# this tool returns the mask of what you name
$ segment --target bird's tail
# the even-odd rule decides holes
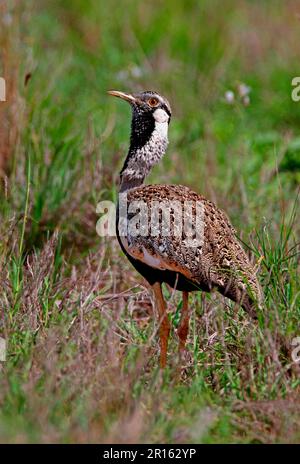
[[[221,293],[225,296],[229,298],[233,301],[241,305],[242,308],[250,315],[252,319],[256,320],[258,319],[257,310],[263,309],[262,308],[263,299],[262,294],[262,290],[256,276],[251,279],[251,282],[244,283],[239,279],[230,279],[227,283],[227,285],[220,289]]]

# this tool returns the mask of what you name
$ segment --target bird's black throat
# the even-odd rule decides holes
[[[129,150],[120,174],[121,182],[120,192],[140,185],[144,182],[145,177],[151,169],[151,160],[148,156],[147,147],[155,130],[155,121],[152,112],[142,110],[138,107],[134,107],[133,110],[131,129],[130,143]],[[149,156],[150,152],[151,147],[149,147]]]
[[[155,122],[153,117],[151,113],[142,114],[138,109],[134,109],[132,118],[131,127],[130,145],[129,150],[122,169],[120,173],[121,176],[128,166],[129,160],[133,158],[138,150],[145,146],[150,139],[155,127]]]
[[[129,153],[134,152],[139,149],[146,145],[149,140],[150,139],[155,127],[155,121],[152,112],[146,111],[148,112],[142,112],[139,108],[135,108],[133,112],[131,125],[131,129],[130,144]]]

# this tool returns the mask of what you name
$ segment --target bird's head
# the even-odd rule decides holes
[[[152,91],[145,91],[134,94],[125,93],[120,91],[110,90],[108,94],[122,99],[128,102],[132,108],[132,119],[131,142],[131,150],[135,150],[146,145],[155,130],[161,133],[167,140],[168,127],[171,116],[171,109],[168,100],[157,93]]]
[[[144,179],[152,167],[161,159],[165,152],[168,144],[168,127],[171,116],[171,109],[168,100],[157,93],[152,91],[146,91],[133,94],[125,93],[120,91],[110,90],[108,94],[122,99],[126,101],[131,105],[132,111],[132,116],[130,145],[128,155],[125,161],[121,174],[122,179],[130,179],[134,178],[136,183]]]
[[[122,99],[126,101],[131,105],[133,113],[133,117],[141,119],[141,122],[144,119],[153,118],[154,122],[163,123],[167,122],[168,123],[170,122],[171,114],[171,108],[168,100],[157,93],[152,91],[144,91],[139,93],[133,94],[125,93],[120,91],[110,90],[108,94]]]

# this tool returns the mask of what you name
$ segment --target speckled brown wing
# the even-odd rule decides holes
[[[202,288],[212,289],[216,288],[222,293],[235,301],[241,300],[243,294],[248,295],[250,308],[250,300],[260,300],[260,289],[253,269],[246,254],[237,239],[235,231],[224,212],[202,196],[194,192],[187,187],[179,185],[149,185],[132,189],[127,192],[127,199],[128,205],[134,202],[143,202],[147,205],[148,223],[148,232],[144,236],[140,234],[130,234],[122,239],[122,243],[128,254],[133,258],[140,261],[154,269],[173,271],[182,275]],[[158,227],[156,235],[152,233],[151,224],[152,205],[156,203],[168,204],[170,201],[181,205],[188,204],[192,207],[187,211],[187,216],[195,226],[196,204],[202,205],[202,240],[194,246],[186,241],[187,237],[184,230],[180,236],[177,229],[178,223],[175,210],[170,210],[170,234],[165,234],[162,226]],[[160,226],[162,223],[162,216],[159,216]]]

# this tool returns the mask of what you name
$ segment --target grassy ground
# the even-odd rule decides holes
[[[300,442],[299,364],[291,362],[292,339],[300,335],[299,237],[300,227],[298,200],[300,161],[300,104],[291,100],[291,79],[299,74],[298,50],[299,10],[297,1],[159,1],[153,2],[77,0],[45,0],[22,2],[1,2],[0,35],[0,74],[7,79],[8,102],[0,104],[1,199],[0,204],[0,335],[8,341],[7,361],[0,363],[0,440],[12,442],[144,442],[199,443]],[[163,375],[158,369],[157,325],[146,284],[129,265],[114,239],[96,236],[97,201],[116,199],[118,173],[128,145],[130,113],[126,106],[105,96],[108,88],[126,90],[156,89],[169,98],[174,114],[170,128],[170,144],[167,157],[151,174],[150,182],[185,183],[225,208],[255,262],[260,262],[259,275],[265,296],[265,305],[256,328],[244,313],[219,295],[193,294],[191,301],[193,310],[186,365],[180,380],[175,376],[177,341],[173,332],[169,352],[169,368]],[[182,299],[164,288],[174,329],[178,321]],[[249,104],[245,105],[238,93],[241,82],[251,87]],[[231,90],[236,94],[233,104],[226,103],[225,92]]]

